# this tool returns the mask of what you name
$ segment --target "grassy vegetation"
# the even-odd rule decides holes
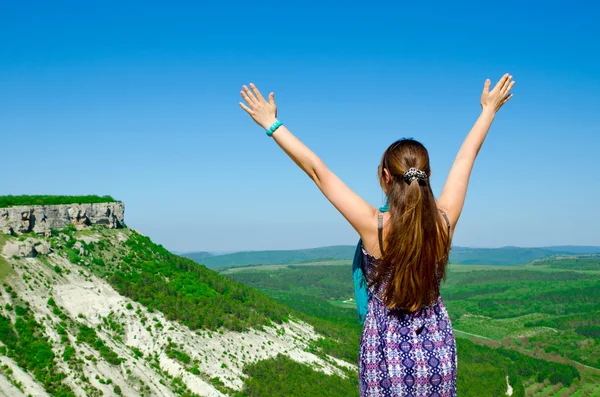
[[[248,377],[245,383],[243,391],[234,395],[234,397],[304,397],[308,396],[341,397],[353,396],[358,394],[356,374],[349,373],[346,378],[328,375],[315,370],[308,366],[294,361],[283,355],[279,355],[273,359],[260,361],[254,364],[246,366],[243,371]]]
[[[88,204],[97,203],[116,202],[118,201],[108,195],[104,196],[88,195],[84,196],[66,196],[44,195],[24,195],[16,196],[9,195],[5,196],[0,196],[0,208],[28,205],[49,205],[72,204]]]
[[[575,271],[527,268],[523,269],[451,273],[442,293],[455,327],[460,330],[498,340],[509,339],[528,351],[544,353],[552,353],[600,369],[600,338],[598,338],[600,305],[600,279],[594,274],[584,271]]]
[[[107,362],[114,365],[119,365],[123,360],[113,351],[98,337],[95,330],[89,327],[84,324],[79,324],[79,332],[77,336],[77,342],[80,343],[84,342],[98,351],[103,359]]]
[[[32,312],[26,306],[15,306],[16,321],[13,323],[9,317],[0,315],[0,341],[5,345],[0,348],[0,355],[6,355],[14,359],[18,365],[31,373],[34,377],[46,390],[50,395],[61,397],[74,397],[75,395],[71,389],[61,381],[68,376],[60,371],[57,365],[57,358],[52,350],[52,345],[45,335],[43,326],[36,322]],[[7,292],[11,292],[10,287],[6,286]]]
[[[461,356],[461,369],[457,380],[458,395],[470,397],[493,396],[505,396],[507,387],[506,376],[513,387],[513,397],[533,396],[533,390],[539,390],[536,396],[558,396],[567,391],[571,393],[581,387],[578,379],[580,374],[571,365],[557,364],[525,356],[513,351],[502,349],[494,349],[476,344],[464,339],[458,339],[458,346]],[[354,396],[358,394],[356,373],[347,373],[345,378],[330,376],[317,371],[304,364],[297,363],[282,355],[245,366],[243,371],[248,377],[242,390],[233,397],[291,396]],[[529,386],[527,395],[525,385]],[[586,384],[583,388],[593,386]]]
[[[600,391],[588,385],[600,383],[600,372],[574,364],[572,360],[599,368],[600,334],[600,286],[593,262],[561,262],[553,259],[525,267],[475,266],[471,265],[452,266],[442,292],[456,330],[459,360],[458,389],[461,396],[504,396],[507,376],[513,388],[513,397],[529,395],[558,397],[589,389],[589,395]],[[353,288],[349,261],[333,260],[240,268],[218,274],[188,259],[176,256],[131,230],[115,231],[99,227],[81,233],[71,227],[49,238],[55,252],[106,279],[120,293],[193,329],[228,330],[243,331],[296,317],[309,323],[324,337],[310,344],[308,350],[324,358],[328,354],[356,364],[361,329],[353,302]],[[23,354],[29,361],[18,364],[30,371],[52,395],[72,395],[62,382],[65,375],[57,370],[56,362],[63,360],[70,366],[76,366],[75,349],[83,343],[98,352],[103,361],[117,366],[122,360],[99,336],[96,330],[76,322],[68,326],[75,340],[54,356],[43,330],[26,308],[18,305],[13,308],[15,316],[0,317],[0,339],[6,346],[2,353],[12,357]],[[346,377],[330,376],[282,356],[245,366],[244,373],[248,376],[243,391],[235,396],[324,395],[345,397],[359,394],[355,372]],[[190,372],[197,375],[198,367],[183,345],[170,344],[164,348],[167,356],[180,363]],[[110,315],[103,320],[103,326],[117,337],[123,332],[118,318]],[[184,395],[188,392],[179,378],[174,378],[170,387]],[[48,298],[49,308],[62,316],[53,299]],[[100,237],[100,241],[86,243],[82,241],[83,234],[94,239]],[[75,249],[76,242],[82,242],[83,250]],[[57,276],[66,270],[58,267]],[[264,295],[247,286],[259,289]]]
[[[54,246],[63,245],[62,252],[69,257],[73,256],[77,262],[81,262],[108,281],[118,292],[153,310],[160,310],[170,320],[175,320],[193,329],[203,329],[218,330],[222,328],[239,331],[285,321],[288,316],[288,309],[247,286],[224,277],[189,259],[173,255],[161,246],[155,244],[148,238],[130,230],[127,242],[116,245],[101,241],[96,244],[85,245],[88,254],[81,257],[78,252],[72,248],[74,237],[65,242],[59,237],[54,237]],[[110,231],[98,229],[99,232],[110,234]],[[63,231],[64,234],[76,233],[72,231]]]
[[[590,255],[586,256],[579,256],[564,258],[550,258],[533,262],[531,266],[540,267],[545,267],[553,269],[583,270],[600,271],[600,255]]]
[[[598,333],[600,326],[600,281],[593,271],[573,271],[569,262],[560,266],[554,261],[550,264],[531,267],[503,267],[466,265],[450,266],[447,282],[442,289],[442,294],[449,310],[458,339],[459,369],[459,395],[493,395],[506,392],[506,375],[510,377],[515,396],[525,396],[524,384],[530,379],[546,388],[545,395],[552,396],[563,388],[597,382],[596,373],[574,363],[575,360],[600,369],[600,341]],[[328,337],[315,344],[314,349],[356,363],[361,328],[358,323],[353,302],[343,303],[354,297],[349,265],[321,267],[314,265],[301,267],[289,266],[268,270],[253,268],[222,273],[233,279],[254,287],[282,303],[304,314],[305,320],[315,325],[316,330]],[[464,338],[469,338],[501,349],[475,345]],[[578,380],[580,375],[574,366],[584,371],[583,380]]]

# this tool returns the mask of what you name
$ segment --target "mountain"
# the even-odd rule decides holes
[[[356,246],[340,245],[309,249],[291,250],[247,251],[222,255],[199,252],[185,253],[181,255],[211,268],[231,267],[253,265],[286,264],[309,262],[317,262],[329,260],[352,260]],[[600,253],[600,247],[588,246],[563,246],[536,248],[516,247],[486,248],[474,248],[454,246],[450,253],[450,263],[459,264],[470,264],[503,265],[507,266],[523,264],[557,255],[582,254]]]
[[[498,248],[471,248],[454,246],[450,254],[450,262],[457,264],[503,265],[516,265],[525,264],[536,260],[548,258],[557,255],[600,253],[600,247],[558,246],[554,247],[534,248],[527,248],[510,246]]]
[[[560,253],[569,254],[569,253],[577,255],[594,254],[600,254],[600,246],[569,246],[559,246],[543,247],[548,250],[553,251]]]
[[[199,263],[202,263],[208,258],[215,256],[215,254],[208,252],[204,251],[201,251],[197,252],[190,253],[182,252],[177,252],[176,254],[181,256],[186,257]]]
[[[450,262],[457,264],[501,265],[518,265],[527,263],[537,259],[546,258],[557,254],[561,252],[542,248],[528,248],[514,247],[490,248],[472,248],[456,246],[452,248],[450,255]]]
[[[174,255],[140,234],[119,224],[70,224],[60,231],[53,228],[50,236],[16,232],[33,227],[30,223],[16,224],[11,222],[12,235],[0,233],[0,395],[23,396],[227,396],[253,395],[248,390],[269,388],[274,373],[284,366],[289,380],[311,379],[310,388],[325,385],[338,391],[336,395],[350,395],[356,391],[356,365],[324,352],[322,345],[335,346],[337,342],[324,337],[287,307],[244,285],[226,278],[188,259]],[[45,213],[63,217],[62,212],[52,210]]]
[[[259,264],[270,264],[297,263],[330,260],[346,260],[353,257],[356,246],[331,246],[325,247],[308,249],[292,250],[249,251],[232,253],[228,254],[207,256],[204,252],[183,254],[181,255],[211,268],[227,267]]]

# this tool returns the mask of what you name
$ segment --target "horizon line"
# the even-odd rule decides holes
[[[258,252],[273,251],[278,252],[289,251],[312,250],[335,247],[355,247],[355,244],[337,244],[335,245],[331,245],[305,248],[285,249],[270,249],[248,250],[235,250],[231,251],[227,250],[213,251],[204,250],[190,251],[170,251],[173,253],[180,255],[200,253],[205,253],[216,256],[248,252]],[[476,249],[491,249],[489,250],[498,249],[512,248],[527,249],[547,249],[560,247],[597,248],[600,254],[600,245],[585,245],[563,244],[559,244],[557,245],[535,246],[520,246],[510,245],[495,247],[479,247],[456,245],[451,246],[451,249],[459,248]]]

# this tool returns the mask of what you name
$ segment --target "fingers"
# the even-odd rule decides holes
[[[254,108],[258,103],[258,102],[254,95],[245,84],[243,87],[243,91],[241,92],[242,96],[250,106],[250,107]]]
[[[256,96],[256,97],[259,102],[263,102],[264,100],[264,99],[261,94],[257,87],[252,83],[250,83],[250,86],[253,92]]]
[[[268,99],[270,104],[274,106],[275,106],[274,94],[272,91],[269,95]]]
[[[245,92],[246,91],[240,91],[240,93],[242,97],[246,102],[246,103],[252,107],[252,101]]]
[[[503,100],[501,104],[502,105],[503,105],[509,101],[513,96],[513,94],[509,94],[511,95],[506,96]]]
[[[510,86],[512,78],[512,75],[509,75],[508,78],[506,78],[502,86],[501,91],[504,95],[505,94],[508,92],[508,87]]]
[[[507,73],[498,81],[493,90],[495,91],[496,90],[501,89],[504,85],[506,81],[509,77],[509,74]]]
[[[489,90],[491,83],[490,79],[486,79],[484,83],[484,86],[482,94],[486,94],[489,93]]]
[[[510,83],[506,85],[506,87],[504,91],[503,92],[504,95],[507,95],[511,90],[515,83],[515,81],[510,81]],[[511,77],[512,79],[512,76]]]
[[[252,110],[245,105],[241,102],[239,104],[241,108],[247,112],[247,113],[251,114]]]

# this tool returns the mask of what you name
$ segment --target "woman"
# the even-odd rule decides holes
[[[439,199],[435,200],[430,184],[431,170],[427,151],[418,141],[403,139],[394,143],[384,152],[378,171],[380,183],[388,198],[388,212],[382,212],[369,204],[351,190],[308,148],[276,119],[277,110],[272,92],[266,101],[254,85],[244,86],[241,94],[246,103],[239,104],[310,177],[327,198],[356,230],[362,239],[365,269],[369,283],[368,309],[360,343],[359,362],[360,396],[432,396],[447,397],[456,395],[456,378],[457,358],[455,340],[450,320],[439,293],[441,281],[445,276],[451,239],[464,204],[469,179],[473,165],[497,111],[512,97],[511,90],[514,84],[510,75],[505,74],[490,92],[490,80],[485,81],[481,100],[482,112],[457,154]]]

